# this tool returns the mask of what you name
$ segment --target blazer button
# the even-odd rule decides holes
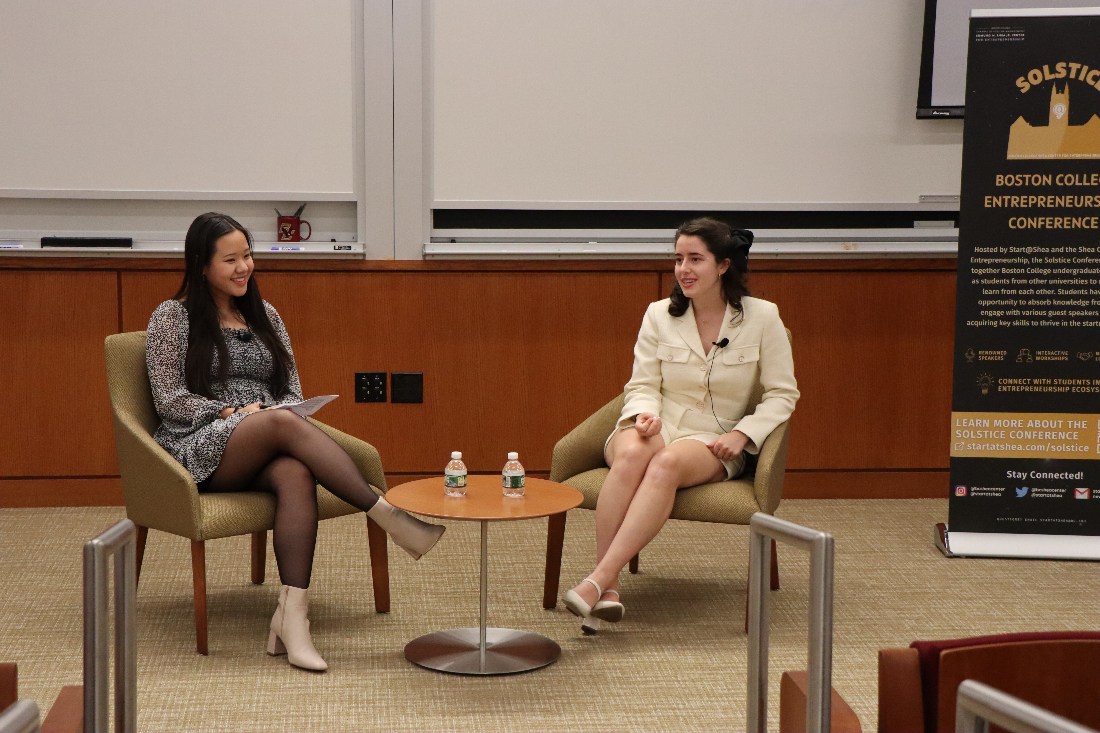
[[[705,372],[707,368],[706,365],[702,365],[698,368],[701,372]]]
[[[738,359],[739,362],[744,362],[744,357],[742,356],[741,355]]]
[[[704,406],[704,402],[702,401],[700,401],[696,403],[698,408],[703,408]]]

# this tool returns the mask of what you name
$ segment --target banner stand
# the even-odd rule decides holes
[[[974,532],[950,532],[945,523],[937,523],[934,530],[936,547],[947,557],[986,557],[1032,559],[1055,559],[1093,561],[1100,560],[1100,536],[1019,534]]]
[[[936,523],[934,527],[934,541],[936,546],[945,557],[951,558],[959,556],[952,552],[950,546],[949,535],[946,523]]]
[[[948,522],[935,527],[934,542],[946,557],[983,557],[1100,561],[1100,45],[1100,7],[1093,8],[972,10],[970,18],[957,263]]]

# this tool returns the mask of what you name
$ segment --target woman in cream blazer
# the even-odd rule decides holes
[[[584,619],[583,631],[593,633],[600,619],[615,622],[626,614],[617,589],[619,574],[628,561],[656,536],[668,518],[678,489],[737,476],[744,468],[744,453],[756,453],[772,430],[790,417],[799,396],[789,341],[775,304],[749,296],[745,280],[752,234],[708,217],[689,221],[676,232],[676,285],[671,297],[648,306],[634,351],[633,375],[625,388],[625,403],[620,418],[604,449],[610,471],[604,482],[596,507],[597,563],[592,573],[564,596],[566,608]],[[763,388],[763,399],[750,414],[749,400],[756,384]]]

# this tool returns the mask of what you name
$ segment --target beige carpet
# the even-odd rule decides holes
[[[742,632],[748,529],[672,521],[642,557],[642,573],[623,582],[627,619],[596,637],[582,637],[577,620],[562,609],[541,609],[545,521],[491,524],[489,625],[531,630],[549,636],[563,647],[562,659],[543,670],[515,676],[479,678],[439,674],[414,667],[401,656],[404,643],[430,630],[477,625],[479,525],[452,521],[441,545],[417,564],[391,545],[392,614],[374,614],[363,518],[349,517],[323,522],[313,583],[313,638],[332,668],[324,675],[305,673],[263,653],[266,628],[279,586],[272,559],[264,587],[249,584],[247,538],[209,542],[210,657],[194,654],[189,551],[186,540],[151,532],[138,600],[138,712],[142,731],[708,731],[745,729],[746,637]],[[946,501],[791,501],[782,503],[780,517],[833,533],[837,540],[833,682],[859,715],[866,731],[876,729],[876,651],[922,639],[1027,630],[1100,628],[1096,565],[1071,562],[945,559],[932,546],[932,525],[946,519]],[[0,659],[19,662],[21,694],[47,710],[62,685],[81,682],[81,545],[123,515],[121,508],[0,510]],[[778,724],[778,679],[783,669],[805,668],[808,575],[805,555],[780,547],[782,590],[772,595],[770,722]],[[562,585],[578,581],[589,567],[593,533],[592,513],[578,510],[568,520]]]

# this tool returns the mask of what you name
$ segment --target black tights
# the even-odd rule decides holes
[[[205,483],[204,490],[212,492],[257,490],[271,492],[276,498],[273,544],[281,581],[285,585],[305,588],[309,586],[317,532],[318,515],[315,484],[319,482],[334,495],[365,512],[375,505],[377,497],[348,454],[323,431],[288,410],[265,410],[245,417],[233,430],[218,467]]]

